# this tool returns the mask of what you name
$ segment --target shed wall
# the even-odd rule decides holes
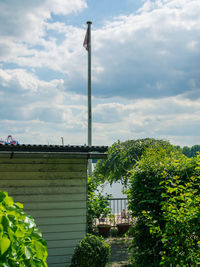
[[[47,153],[32,153],[14,154],[11,159],[10,154],[0,153],[0,189],[7,192],[13,197],[15,202],[20,202],[24,204],[24,210],[34,218],[38,227],[40,228],[48,245],[48,258],[47,262],[49,267],[66,267],[66,264],[70,262],[75,245],[83,238],[86,232],[86,215],[87,209],[86,205],[87,194],[86,190],[87,186],[87,159],[85,155],[70,155],[59,153],[55,154]]]

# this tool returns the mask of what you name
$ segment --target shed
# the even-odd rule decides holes
[[[19,145],[15,146],[9,145],[0,145],[0,190],[7,191],[9,195],[13,197],[15,202],[20,202],[24,204],[24,209],[26,213],[34,217],[37,225],[41,230],[48,245],[48,257],[47,262],[49,267],[66,267],[67,262],[69,264],[76,244],[83,238],[86,233],[87,227],[86,219],[87,213],[87,165],[88,159],[97,159],[106,157],[107,147],[103,146],[52,146],[30,145]]]

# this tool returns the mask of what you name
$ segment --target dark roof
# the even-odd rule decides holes
[[[12,145],[1,145],[0,143],[0,152],[6,151],[11,152],[69,152],[86,153],[93,152],[102,153],[107,152],[108,148],[107,146],[86,146],[70,145],[66,146],[54,145]]]

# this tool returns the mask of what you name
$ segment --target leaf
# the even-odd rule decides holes
[[[23,204],[22,203],[16,202],[15,204],[18,208],[23,209]]]
[[[5,253],[10,246],[11,242],[10,241],[7,237],[2,237],[0,240],[0,245],[1,255]]]
[[[15,235],[18,239],[19,238],[23,237],[25,233],[18,227],[17,232],[16,230]]]
[[[35,241],[34,244],[36,249],[37,257],[37,258],[42,260],[46,258],[47,256],[47,252],[44,246],[41,242],[37,241]]]
[[[24,253],[27,259],[30,259],[33,255],[33,253],[30,247],[26,246],[24,248]]]
[[[12,198],[12,197],[7,196],[4,200],[6,205],[8,206],[8,207],[13,205],[14,203],[13,199]]]
[[[2,202],[5,198],[6,196],[4,192],[0,191],[0,202]]]
[[[9,224],[8,218],[6,216],[2,216],[1,224],[3,227],[4,232],[8,232],[7,231]]]

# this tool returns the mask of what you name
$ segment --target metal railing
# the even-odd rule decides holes
[[[126,198],[113,198],[109,199],[109,204],[111,209],[111,213],[113,216],[113,220],[112,225],[114,226],[120,223],[129,222],[131,219],[130,214],[128,210],[128,199]]]
[[[96,219],[94,222],[94,226],[95,226],[100,223],[111,224],[109,225],[115,226],[120,223],[131,222],[132,222],[132,220],[130,212],[128,210],[128,199],[126,198],[110,198],[109,201],[109,206],[111,210],[111,216],[106,217],[99,220]]]

